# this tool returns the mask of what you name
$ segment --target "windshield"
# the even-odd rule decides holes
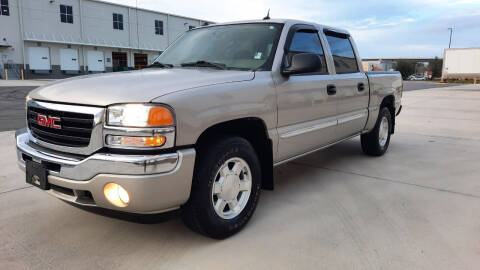
[[[263,70],[270,70],[273,60],[274,53],[283,26],[282,24],[256,23],[242,24],[215,26],[192,30],[187,32],[174,43],[161,55],[154,61],[168,65],[180,66],[186,63],[206,62],[224,65],[228,69]]]

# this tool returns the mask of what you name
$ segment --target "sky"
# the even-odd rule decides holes
[[[480,47],[480,0],[398,0],[394,1],[386,0],[382,1],[366,0],[331,0],[327,1],[309,0],[206,0],[199,1],[184,0],[138,0],[138,7],[143,8],[217,22],[224,22],[251,19],[260,19],[264,17],[269,9],[271,18],[285,18],[311,21],[317,23],[347,29],[352,35],[363,58],[432,57],[443,57],[443,49],[448,47],[450,31],[448,28],[453,27],[452,48]],[[106,0],[110,2],[135,6],[137,0]]]

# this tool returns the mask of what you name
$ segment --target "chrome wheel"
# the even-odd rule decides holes
[[[213,185],[212,186],[212,203],[215,211],[218,216],[224,219],[231,219],[237,217],[243,210],[247,204],[251,192],[252,182],[252,177],[250,168],[246,161],[240,158],[232,158],[223,163],[223,164],[216,173]]]
[[[379,130],[379,134],[378,139],[379,137],[379,143],[382,148],[385,147],[386,144],[389,136],[389,122],[387,118],[388,117],[383,116],[380,123]]]

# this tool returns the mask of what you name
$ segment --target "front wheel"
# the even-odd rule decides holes
[[[392,118],[389,108],[383,107],[380,112],[375,126],[373,130],[368,133],[361,135],[361,141],[362,149],[365,154],[373,156],[381,156],[387,151],[389,144],[391,135],[392,127]]]
[[[182,208],[182,217],[186,225],[195,231],[199,232],[213,238],[221,239],[231,236],[243,228],[253,214],[259,199],[261,184],[261,174],[260,163],[254,149],[248,141],[239,137],[231,137],[216,141],[204,146],[200,147],[189,201]]]

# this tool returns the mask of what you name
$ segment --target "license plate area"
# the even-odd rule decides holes
[[[28,160],[25,161],[26,167],[26,182],[43,190],[47,190],[51,188],[48,182],[47,175],[48,175],[46,167],[43,164]]]

